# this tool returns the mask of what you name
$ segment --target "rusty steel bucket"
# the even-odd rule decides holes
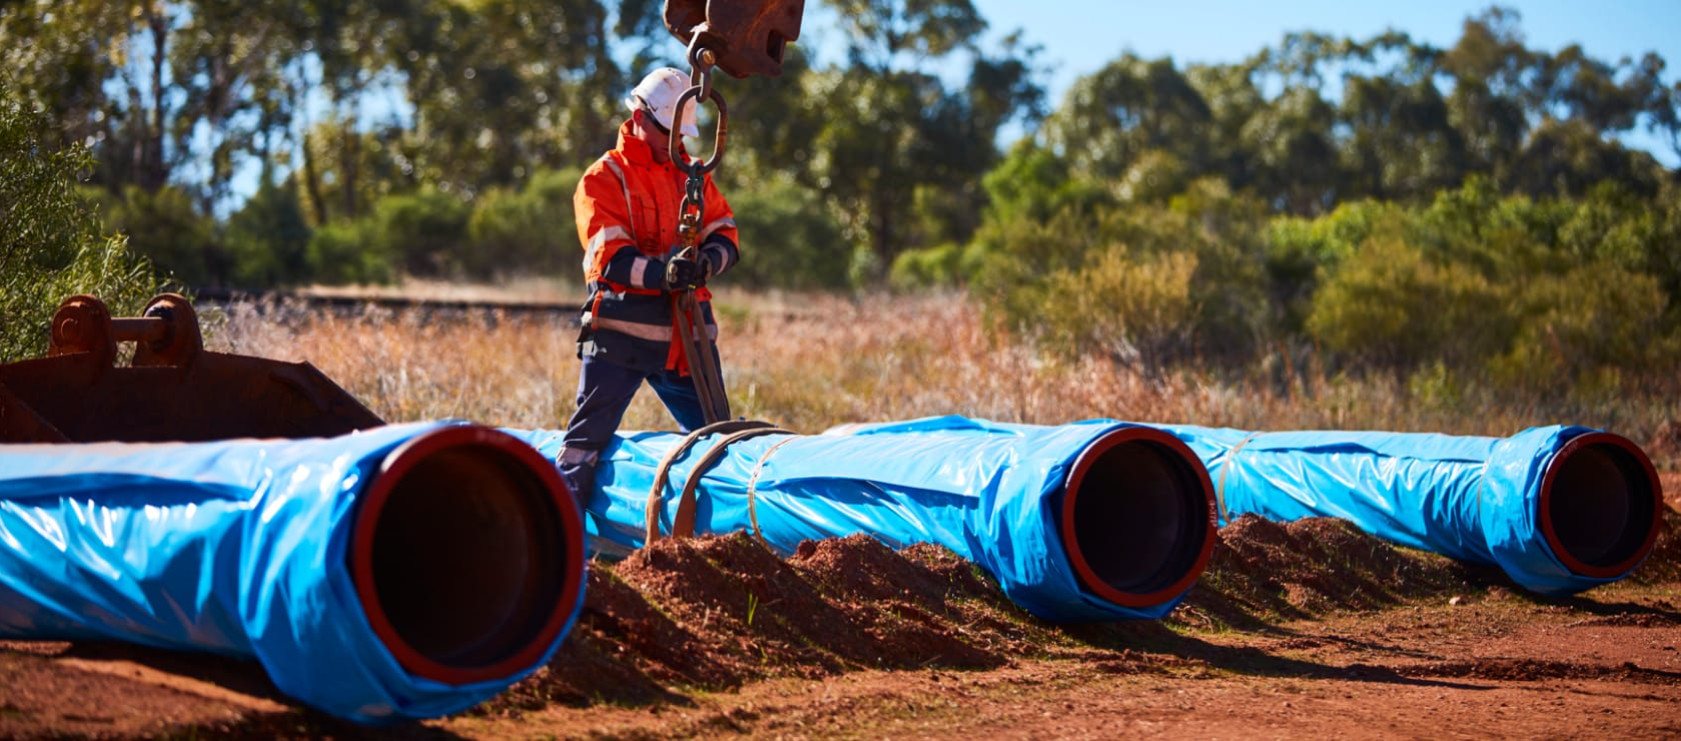
[[[384,421],[307,362],[293,362],[205,351],[197,318],[191,304],[179,294],[155,296],[138,318],[112,318],[103,301],[90,295],[75,295],[62,302],[52,321],[49,356],[0,364],[0,443],[47,442],[198,442],[247,437],[287,438],[330,437],[383,425]],[[118,343],[134,343],[131,363],[119,367]]]

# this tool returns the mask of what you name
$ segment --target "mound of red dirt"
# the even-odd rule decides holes
[[[947,549],[922,543],[898,552],[865,535],[803,543],[785,560],[745,532],[729,536],[660,541],[617,563],[592,562],[586,604],[575,629],[553,662],[484,708],[491,712],[519,711],[557,702],[578,706],[603,701],[636,703],[680,699],[689,689],[721,690],[766,677],[817,677],[860,668],[993,668],[1020,657],[1075,653],[1110,657],[1161,639],[1168,631],[1153,621],[1062,627],[1036,619],[1010,603],[992,579]],[[1371,609],[1424,595],[1465,589],[1468,580],[1497,577],[1438,556],[1396,548],[1337,520],[1311,519],[1283,525],[1248,516],[1223,529],[1207,573],[1170,620],[1191,624],[1249,625],[1343,609]]]
[[[1393,546],[1339,519],[1310,518],[1288,523],[1279,523],[1244,514],[1221,530],[1207,569],[1173,618],[1192,624],[1220,624],[1249,627],[1274,620],[1302,618],[1342,609],[1371,609],[1400,603],[1407,600],[1466,588],[1472,582],[1499,583],[1504,580],[1497,569],[1467,565],[1439,555]]]
[[[921,545],[898,553],[866,536],[803,543],[792,557],[783,559],[746,533],[729,536],[660,541],[615,564],[592,562],[586,602],[576,627],[553,662],[493,702],[490,710],[532,708],[551,702],[584,704],[596,701],[641,702],[678,697],[686,688],[723,689],[756,679],[780,676],[816,677],[859,668],[991,668],[1029,650],[1016,626],[1029,618],[1007,602],[994,584],[976,575],[969,564],[948,551]]]

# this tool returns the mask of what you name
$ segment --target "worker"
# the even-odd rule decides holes
[[[581,502],[592,494],[595,467],[642,382],[648,382],[685,433],[705,424],[705,416],[674,321],[672,292],[694,286],[708,336],[715,344],[717,331],[705,283],[730,269],[738,261],[737,230],[730,207],[707,175],[704,184],[704,212],[694,259],[677,256],[679,216],[688,175],[671,160],[667,139],[676,131],[685,136],[698,136],[694,115],[699,101],[685,105],[680,125],[673,122],[674,107],[689,85],[688,75],[669,67],[649,73],[623,100],[631,115],[619,128],[617,145],[584,173],[574,195],[578,235],[584,247],[583,265],[589,296],[583,309],[578,349],[581,365],[575,411],[567,427],[557,463],[561,474]]]

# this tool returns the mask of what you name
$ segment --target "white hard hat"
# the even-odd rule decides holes
[[[652,112],[659,124],[668,130],[672,129],[673,110],[679,98],[690,86],[689,76],[675,68],[667,67],[652,71],[631,92],[624,102],[631,111],[646,109]],[[692,100],[685,106],[681,132],[685,136],[698,137],[699,133],[695,121],[695,112],[702,101]]]

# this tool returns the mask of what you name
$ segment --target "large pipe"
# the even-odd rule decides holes
[[[1472,562],[1499,565],[1517,584],[1541,594],[1567,595],[1627,576],[1652,552],[1662,520],[1663,493],[1652,463],[1638,446],[1615,434],[1578,427],[1551,426],[1530,429],[1509,438],[1474,437],[1376,432],[1255,432],[1184,426],[1167,427],[1202,458],[1214,482],[1222,521],[1248,513],[1283,522],[1311,516],[1339,517],[1386,540]]]
[[[678,528],[701,533],[755,532],[777,551],[792,552],[802,540],[866,533],[896,548],[927,541],[948,547],[994,575],[1007,595],[1028,610],[1051,620],[1160,618],[1177,604],[1205,567],[1214,542],[1211,481],[1193,452],[1171,435],[1150,427],[1103,421],[1048,427],[1002,424],[953,416],[857,427],[819,435],[767,434],[728,443],[712,466],[701,465],[726,434],[703,435],[672,463],[653,508],[647,506],[663,460],[686,440],[680,433],[623,433],[604,451],[587,507],[593,547],[606,555],[622,554],[645,544],[650,512],[660,535]],[[510,431],[552,458],[560,451],[560,431]],[[698,482],[692,505],[685,510],[680,493],[690,481]]]
[[[470,425],[429,423],[382,427],[334,438],[237,440],[209,443],[0,444],[0,638],[111,640],[256,658],[285,694],[335,715],[367,724],[439,716],[478,704],[547,662],[581,608],[585,551],[580,510],[551,463],[517,440],[495,430]]]

